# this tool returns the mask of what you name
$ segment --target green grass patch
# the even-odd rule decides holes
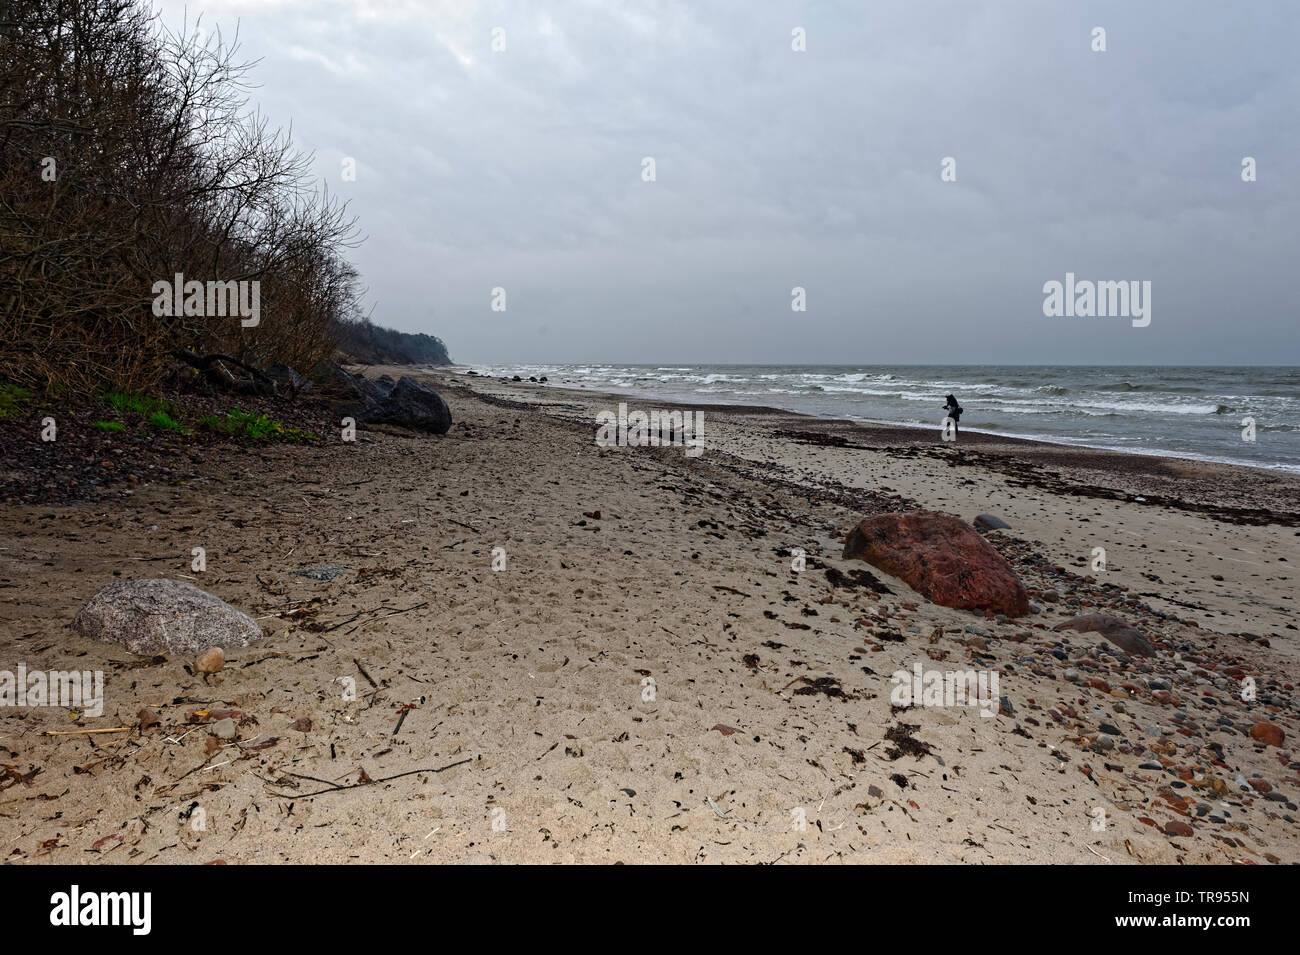
[[[0,420],[6,419],[15,415],[19,410],[21,406],[30,396],[30,392],[21,386],[7,382],[0,382]]]
[[[198,426],[217,433],[260,440],[270,439],[294,442],[316,442],[320,439],[312,433],[285,425],[262,414],[247,412],[235,407],[224,415],[210,415],[198,420]]]
[[[125,426],[120,421],[106,421],[100,420],[93,422],[92,426],[98,429],[108,432],[121,432],[125,430]]]
[[[192,433],[187,428],[165,411],[157,411],[146,417],[146,423],[155,428],[162,430],[173,431],[184,434]]]
[[[147,419],[160,413],[167,417],[175,414],[175,408],[168,402],[145,395],[122,392],[110,392],[105,395],[105,402],[120,413],[135,413]]]

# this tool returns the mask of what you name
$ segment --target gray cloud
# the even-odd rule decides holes
[[[239,26],[245,53],[258,58],[256,102],[317,156],[319,172],[358,214],[369,240],[355,254],[380,323],[439,334],[461,361],[1241,363],[1296,363],[1300,355],[1293,259],[1300,242],[1300,191],[1297,187],[1300,9],[1283,4],[1236,7],[1209,2],[1046,4],[1037,2],[809,3],[475,4],[372,0],[225,0],[205,6],[205,25]],[[1153,281],[1153,323],[1139,330],[1120,320],[1044,318],[1041,285],[1068,272],[1091,278]],[[1259,181],[1242,183],[1239,165],[1246,154],[1258,159]],[[508,289],[509,311],[488,310],[493,286]],[[807,288],[808,312],[790,312],[790,289]],[[1092,27],[1107,28],[1108,52],[1090,52]],[[957,183],[938,178],[943,156],[957,159]],[[339,181],[344,156],[356,157],[358,182]],[[656,158],[657,182],[641,182],[641,157]],[[807,30],[807,53],[789,48],[796,25]],[[165,21],[179,24],[182,5],[162,3]],[[504,27],[507,49],[492,52],[492,28]]]

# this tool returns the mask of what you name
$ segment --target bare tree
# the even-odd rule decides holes
[[[256,64],[239,60],[238,39],[187,27],[173,33],[136,0],[0,0],[0,376],[34,385],[92,391],[108,386],[147,389],[157,384],[178,348],[202,355],[219,353],[252,368],[280,361],[306,370],[334,350],[333,328],[357,312],[358,277],[342,256],[358,239],[354,219],[310,175],[312,157],[293,148],[291,136],[249,107],[249,74]],[[232,318],[154,314],[152,284],[179,273],[189,281],[259,281],[263,321],[253,329]]]

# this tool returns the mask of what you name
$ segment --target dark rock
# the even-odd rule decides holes
[[[377,406],[380,396],[379,389],[373,382],[361,375],[353,375],[334,362],[322,361],[313,371],[312,378],[318,394],[336,403],[338,412],[365,421]]]
[[[374,423],[387,423],[443,435],[450,429],[452,422],[451,412],[442,397],[432,388],[408,376],[403,376],[387,395],[383,396],[375,409],[367,414],[365,420]]]
[[[266,370],[267,376],[274,380],[280,395],[293,396],[312,390],[313,383],[299,374],[296,370],[286,364],[279,363],[269,366]]]
[[[1003,529],[1010,529],[1011,525],[994,515],[988,514],[980,514],[975,518],[973,523],[976,528],[982,531],[989,531]]]
[[[1007,561],[971,526],[952,516],[923,511],[877,515],[863,520],[846,538],[843,556],[847,559],[861,559],[903,580],[934,603],[959,609],[987,610],[1015,617],[1028,614],[1028,599],[1024,587]]]
[[[452,418],[449,408],[436,390],[408,376],[403,376],[396,382],[386,374],[374,380],[350,373],[334,362],[321,362],[312,374],[321,396],[334,401],[338,412],[366,423],[386,423],[443,435],[451,428]]]

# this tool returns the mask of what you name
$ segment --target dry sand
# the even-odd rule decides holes
[[[593,414],[620,398],[432,372],[458,423],[441,440],[367,431],[356,444],[224,451],[205,456],[204,479],[183,487],[153,485],[91,506],[6,508],[0,518],[0,668],[103,669],[105,713],[77,724],[59,708],[0,709],[0,846],[11,862],[684,862],[1257,863],[1298,862],[1294,601],[1300,480],[1264,473],[962,436],[956,447],[928,435],[742,409],[706,409],[706,450],[596,447]],[[1013,526],[989,538],[1018,568],[1040,611],[1010,623],[934,606],[883,574],[892,595],[829,585],[826,569],[867,568],[841,559],[842,535],[867,513],[918,505],[966,518],[990,510]],[[185,659],[149,660],[77,636],[69,626],[78,607],[114,576],[186,578],[260,619],[267,636],[205,682]],[[889,674],[921,663],[931,669],[995,668],[1012,711],[987,719],[972,707],[916,707],[891,713]],[[1123,613],[1159,645],[1153,662],[1116,660],[1094,634],[1050,631],[1055,622],[1098,608]],[[218,744],[188,714],[225,708],[242,711],[238,742]],[[1283,749],[1252,742],[1248,727],[1265,718],[1286,730]],[[325,564],[347,568],[335,580],[315,581],[292,572]],[[76,727],[131,727],[130,733],[42,736]],[[1108,569],[1084,579],[1095,546],[1106,548]],[[1260,699],[1242,702],[1237,673],[1255,678]],[[207,572],[190,571],[190,549],[207,548]],[[140,731],[140,708],[156,711],[162,727]],[[1267,780],[1272,795],[1240,786],[1238,776]],[[791,570],[791,548],[807,550],[807,569]],[[1064,680],[1075,667],[1105,690]],[[491,570],[495,547],[504,548],[506,570]]]

